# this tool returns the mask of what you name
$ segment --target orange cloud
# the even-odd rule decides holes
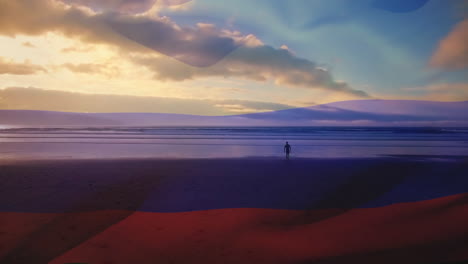
[[[441,83],[437,84],[432,84],[427,86],[421,87],[416,87],[404,89],[407,91],[413,91],[423,93],[423,95],[419,95],[414,99],[420,99],[438,101],[468,101],[468,83]],[[406,95],[405,99],[409,98]]]
[[[77,64],[68,63],[61,65],[61,66],[70,71],[75,73],[94,74],[99,74],[104,75],[110,77],[116,76],[119,74],[119,70],[117,67],[106,64],[89,63]]]
[[[269,110],[278,110],[292,108],[295,106],[270,102],[242,100],[217,100],[187,99],[166,97],[136,96],[121,95],[99,94],[91,94],[40,89],[36,88],[10,88],[0,89],[0,109],[17,110],[39,110],[52,111],[75,112],[90,112],[99,113],[120,112],[171,113],[186,114],[209,115],[224,115],[242,113],[247,112],[251,113]]]
[[[0,74],[24,75],[28,75],[35,74],[41,72],[46,72],[46,69],[40,66],[32,64],[27,62],[23,63],[16,63],[12,61],[10,61],[0,57]]]
[[[449,35],[440,42],[438,48],[432,58],[431,57],[430,66],[437,68],[447,69],[452,70],[458,70],[463,69],[468,67],[468,19],[465,20],[456,25],[454,29],[449,33]]]

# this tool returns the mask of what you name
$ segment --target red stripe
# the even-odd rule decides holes
[[[345,210],[318,210],[310,211],[266,209],[227,209],[174,213],[158,213],[113,211],[59,214],[23,213],[0,213],[0,263],[47,263],[58,264],[80,262],[97,264],[142,263],[305,263],[319,260],[323,263],[436,263],[468,259],[468,193],[426,201],[397,204],[385,207]]]

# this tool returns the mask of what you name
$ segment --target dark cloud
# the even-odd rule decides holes
[[[89,94],[31,88],[7,88],[5,89],[0,89],[0,109],[19,110],[37,110],[71,112],[94,112],[98,113],[121,112],[170,113],[205,115],[221,115],[263,111],[270,110],[268,111],[293,108],[293,106],[268,102],[263,102],[240,100],[208,100],[186,99],[158,97],[147,97],[99,94]],[[236,106],[236,108],[229,107]]]
[[[42,72],[46,72],[46,69],[40,66],[29,63],[17,63],[10,61],[7,60],[1,57],[0,58],[0,75],[2,74],[23,75],[27,75],[36,74]]]
[[[252,47],[242,47],[235,51],[215,65],[211,67],[203,68],[198,68],[181,65],[166,58],[135,57],[134,61],[143,65],[154,71],[157,79],[164,80],[182,81],[202,77],[235,77],[260,81],[272,80],[281,85],[301,87],[313,89],[325,89],[338,92],[350,94],[361,97],[370,97],[364,91],[356,90],[352,88],[346,83],[335,81],[329,71],[317,66],[315,63],[309,60],[297,57],[287,50],[283,49],[277,49],[264,45]]]
[[[60,32],[68,36],[78,37],[82,40],[95,43],[104,43],[111,44],[127,51],[144,52],[156,51],[174,58],[190,65],[202,67],[214,64],[242,44],[242,39],[231,35],[227,32],[219,30],[213,27],[206,27],[201,24],[194,27],[180,27],[166,18],[139,16],[125,16],[112,13],[90,14],[75,8],[65,9],[53,4],[49,1],[39,0],[20,0],[14,1],[0,0],[0,34],[13,36],[19,34],[36,35],[51,31]]]
[[[238,47],[241,43],[237,43],[232,37],[227,36],[223,36],[213,28],[209,28],[201,26],[180,28],[173,24],[163,20],[150,19],[146,18],[122,17],[106,21],[112,29],[123,36],[144,46],[170,56],[178,60],[193,66],[204,67],[209,66],[214,64]]]
[[[312,61],[294,56],[286,49],[275,49],[262,43],[255,36],[217,29],[214,25],[200,23],[192,27],[181,27],[167,18],[130,15],[121,15],[113,13],[90,14],[75,8],[66,9],[52,2],[43,0],[18,0],[14,1],[0,0],[0,34],[7,35],[25,34],[36,35],[51,31],[61,32],[68,36],[78,37],[82,40],[94,43],[105,43],[113,45],[122,51],[136,53],[136,61],[145,65],[154,71],[158,78],[164,80],[184,80],[200,77],[220,76],[245,78],[259,81],[272,80],[281,85],[295,86],[309,88],[319,88],[351,94],[361,97],[368,97],[365,92],[353,89],[345,83],[335,81],[329,71],[320,68]],[[167,58],[161,57],[147,59],[154,50],[195,67],[173,62]],[[237,49],[240,45],[244,48]]]

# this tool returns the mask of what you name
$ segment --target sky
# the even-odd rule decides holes
[[[153,112],[210,115],[226,115],[268,111],[308,106],[346,100],[379,99],[426,100],[437,101],[468,101],[468,0],[458,0],[248,0],[223,1],[215,0],[0,0],[0,109],[17,109],[80,112]]]

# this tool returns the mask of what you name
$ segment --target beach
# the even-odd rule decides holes
[[[443,1],[419,0],[314,1],[118,0],[0,0],[0,264],[468,264],[468,0]]]
[[[468,163],[466,157],[398,156],[373,158],[295,158],[291,160],[280,158],[156,159],[30,160],[4,161],[0,167],[1,190],[0,195],[0,263],[313,263],[444,263],[467,260],[468,207],[467,182]]]
[[[268,1],[165,0],[0,0],[0,264],[468,264],[468,0],[350,0]]]

